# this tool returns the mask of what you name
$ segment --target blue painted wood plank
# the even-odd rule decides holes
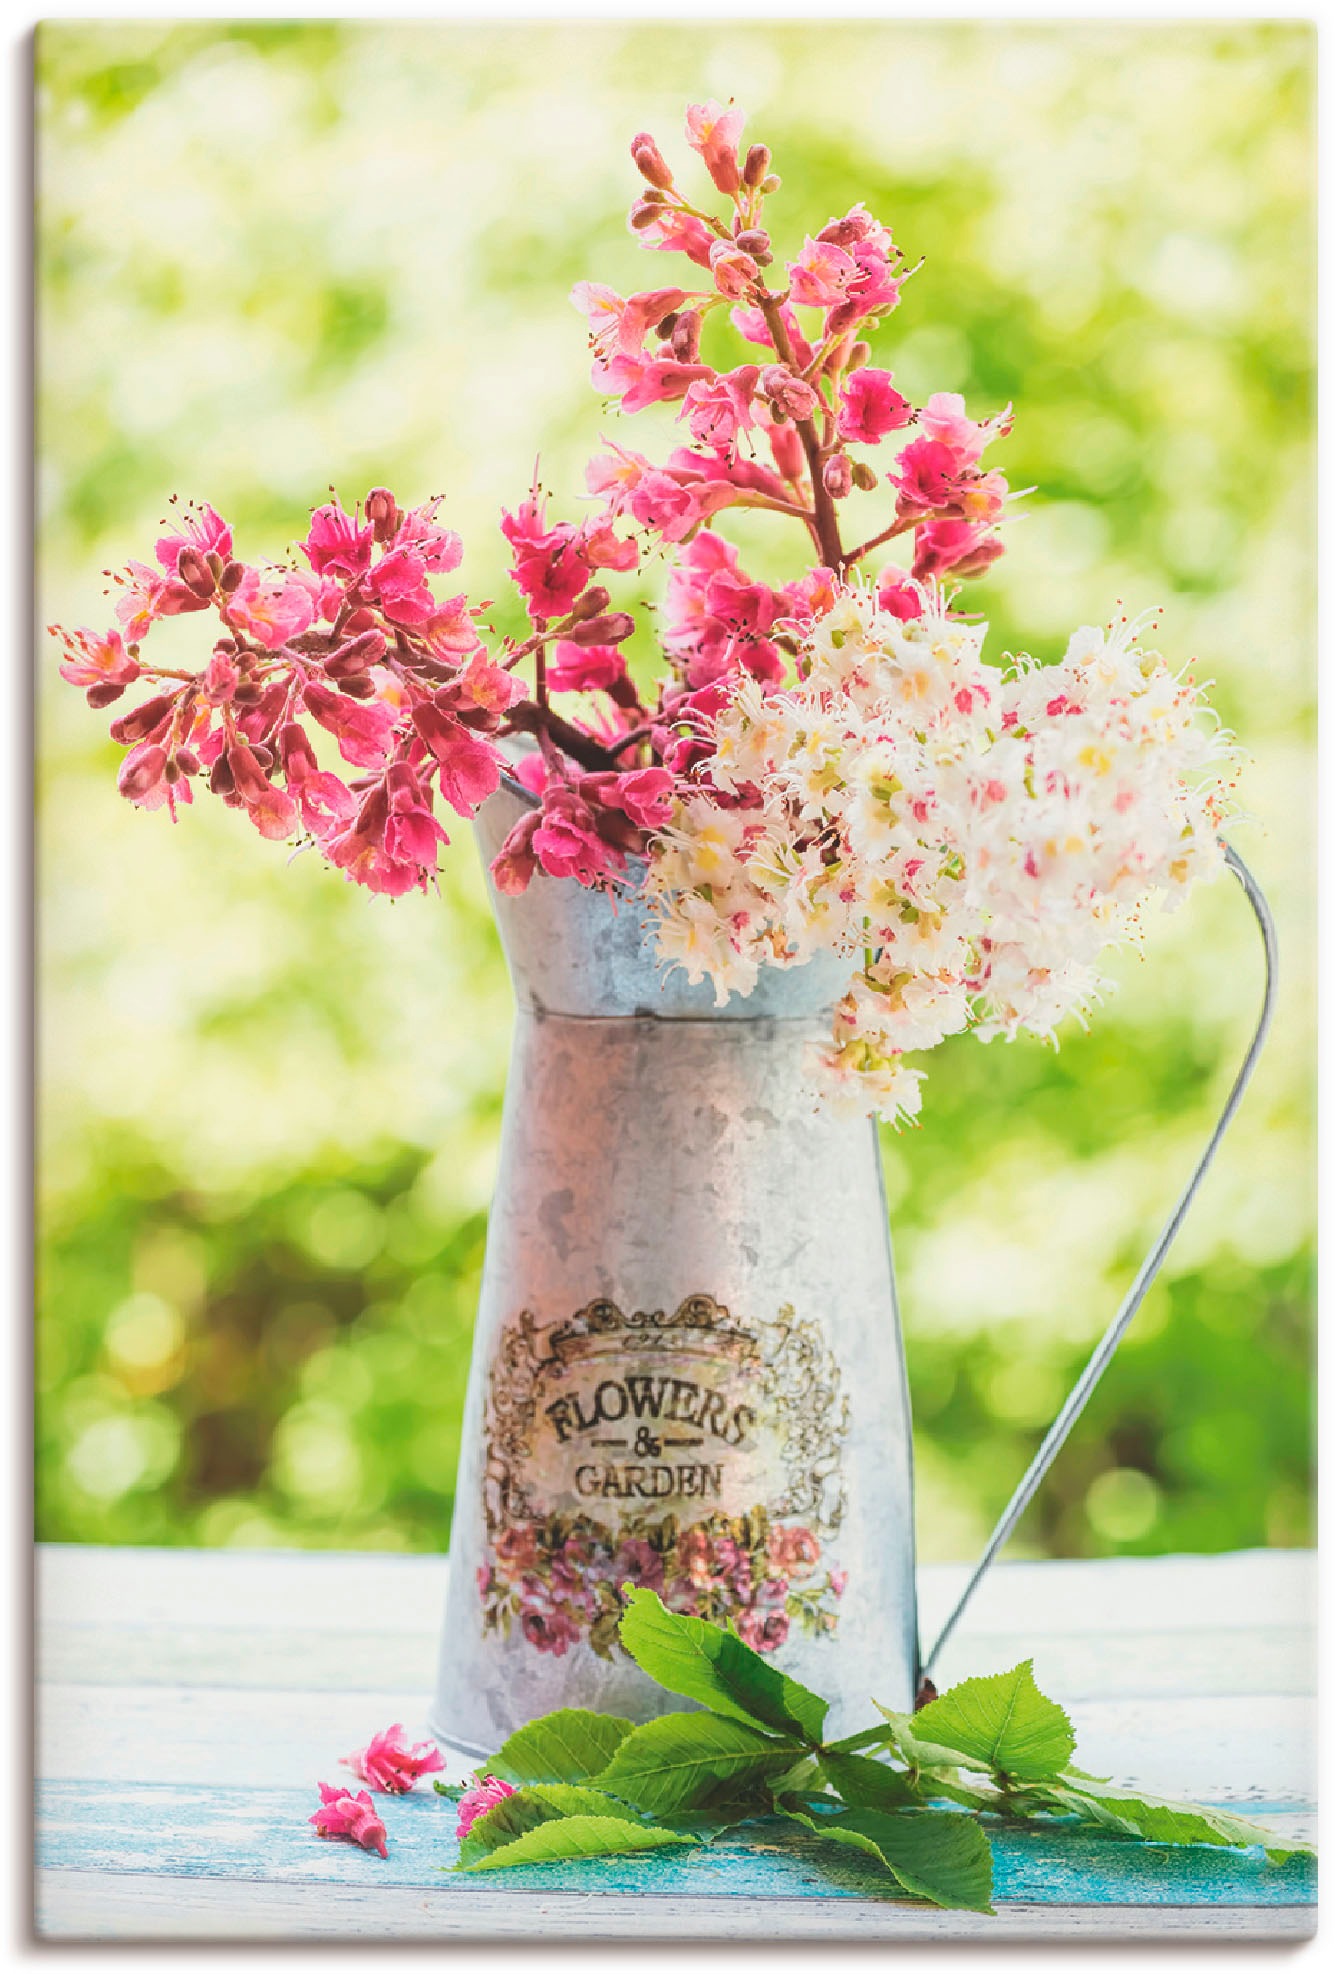
[[[432,1793],[375,1799],[389,1833],[386,1861],[346,1843],[320,1840],[305,1821],[316,1806],[315,1792],[141,1783],[48,1782],[38,1789],[38,1859],[43,1868],[274,1883],[424,1887],[451,1895],[452,1887],[496,1888],[499,1898],[561,1890],[684,1898],[733,1896],[791,1901],[821,1895],[868,1899],[887,1897],[888,1878],[878,1867],[779,1820],[760,1821],[744,1835],[657,1855],[454,1877],[443,1872],[456,1858],[454,1805]],[[1315,1902],[1315,1866],[1305,1858],[1270,1867],[1261,1856],[1209,1847],[1168,1847],[1086,1835],[1003,1831],[991,1833],[997,1903],[1203,1907],[1309,1906]],[[1284,1835],[1296,1834],[1305,1806],[1252,1804],[1253,1817]]]

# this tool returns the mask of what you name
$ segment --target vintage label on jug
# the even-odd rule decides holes
[[[849,1416],[838,1369],[815,1324],[799,1321],[789,1307],[770,1320],[746,1327],[715,1299],[700,1293],[667,1310],[625,1312],[609,1300],[595,1300],[562,1322],[541,1329],[527,1309],[500,1336],[487,1400],[484,1499],[487,1558],[478,1575],[486,1629],[520,1630],[535,1649],[561,1654],[582,1637],[606,1657],[616,1644],[620,1584],[631,1581],[655,1589],[672,1608],[719,1620],[729,1616],[756,1650],[775,1650],[795,1625],[832,1632],[845,1580],[831,1553],[845,1505],[840,1454]]]

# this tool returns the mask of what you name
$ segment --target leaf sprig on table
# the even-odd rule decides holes
[[[710,1843],[728,1829],[772,1814],[787,1817],[829,1844],[864,1854],[889,1873],[891,1894],[986,1913],[993,1912],[989,1821],[1091,1831],[1167,1844],[1260,1847],[1273,1865],[1303,1850],[1229,1812],[1141,1795],[1074,1767],[1075,1734],[1064,1709],[1038,1691],[1029,1660],[994,1676],[970,1678],[910,1715],[877,1705],[883,1721],[843,1740],[823,1739],[829,1703],[755,1654],[732,1630],[668,1611],[654,1592],[629,1586],[619,1634],[632,1659],[663,1688],[706,1710],[673,1712],[639,1725],[620,1717],[576,1709],[553,1712],[516,1731],[478,1772],[475,1789],[433,1786],[460,1801],[462,1840],[456,1871],[474,1872]]]

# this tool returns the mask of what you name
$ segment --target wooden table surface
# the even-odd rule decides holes
[[[865,1863],[781,1823],[686,1852],[455,1878],[442,1872],[455,1859],[454,1806],[431,1793],[376,1799],[390,1833],[388,1861],[310,1831],[317,1781],[348,1780],[337,1759],[395,1720],[422,1738],[445,1584],[443,1559],[362,1554],[59,1548],[39,1552],[37,1928],[56,1939],[548,1938],[797,1939],[1304,1937],[1315,1929],[1311,1871],[1209,1847],[1181,1850],[1080,1836],[994,1835],[997,1917],[948,1913],[882,1896]],[[1033,1656],[1040,1685],[1071,1710],[1083,1768],[1160,1793],[1228,1805],[1286,1835],[1312,1836],[1314,1796],[1313,1557],[1303,1552],[1252,1552],[1227,1556],[1001,1564],[986,1584],[938,1669],[940,1686]],[[920,1572],[923,1636],[931,1636],[967,1573],[955,1565]],[[461,1779],[473,1764],[448,1752],[447,1779]]]

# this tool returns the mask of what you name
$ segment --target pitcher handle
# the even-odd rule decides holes
[[[1265,949],[1266,983],[1261,1010],[1251,1042],[1211,1136],[1172,1213],[1062,1407],[996,1525],[965,1588],[918,1671],[919,1699],[934,1697],[929,1673],[991,1564],[1015,1528],[1083,1410],[1156,1277],[1232,1119],[1259,1060],[1274,1009],[1277,988],[1278,950],[1274,924],[1263,893],[1240,856],[1230,846],[1222,845],[1227,862],[1252,907]]]

